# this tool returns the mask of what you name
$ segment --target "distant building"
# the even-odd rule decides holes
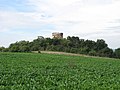
[[[63,38],[63,33],[55,32],[53,33],[52,34],[53,39],[54,38],[61,39]]]

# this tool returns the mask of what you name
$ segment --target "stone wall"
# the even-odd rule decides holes
[[[55,32],[53,33],[52,34],[53,39],[54,38],[58,38],[59,39],[63,38],[63,33]]]

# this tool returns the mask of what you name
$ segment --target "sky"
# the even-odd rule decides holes
[[[51,37],[52,36],[52,32],[60,32],[64,33],[64,37],[71,36],[77,36],[81,39],[87,39],[96,41],[98,39],[104,39],[110,48],[117,49],[115,48],[120,48],[120,10],[119,12],[120,6],[120,0],[0,0],[0,46],[8,47],[11,43],[13,43],[17,41],[26,40],[32,41],[32,40],[37,38],[37,36]]]

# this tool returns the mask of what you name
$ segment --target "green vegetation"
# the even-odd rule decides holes
[[[27,41],[20,41],[15,43],[9,44],[11,45],[7,48],[2,47],[0,48],[0,52],[23,52],[40,51],[56,51],[72,53],[83,54],[94,56],[106,57],[115,58],[120,58],[120,52],[119,48],[115,50],[115,53],[112,49],[111,50],[103,39],[99,39],[96,41],[80,39],[81,38],[77,37],[71,36],[73,37],[68,36],[67,38],[61,39],[53,38],[55,39],[41,37],[36,39],[31,42]]]
[[[87,57],[58,55],[52,54],[48,54],[22,53],[0,53],[0,90],[119,90],[120,88],[120,60],[105,58],[95,58]]]

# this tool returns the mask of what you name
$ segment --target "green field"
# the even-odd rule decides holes
[[[46,54],[24,53],[0,53],[0,90],[120,90],[120,60],[115,59],[101,58],[97,58],[78,56],[68,56],[64,55]]]

